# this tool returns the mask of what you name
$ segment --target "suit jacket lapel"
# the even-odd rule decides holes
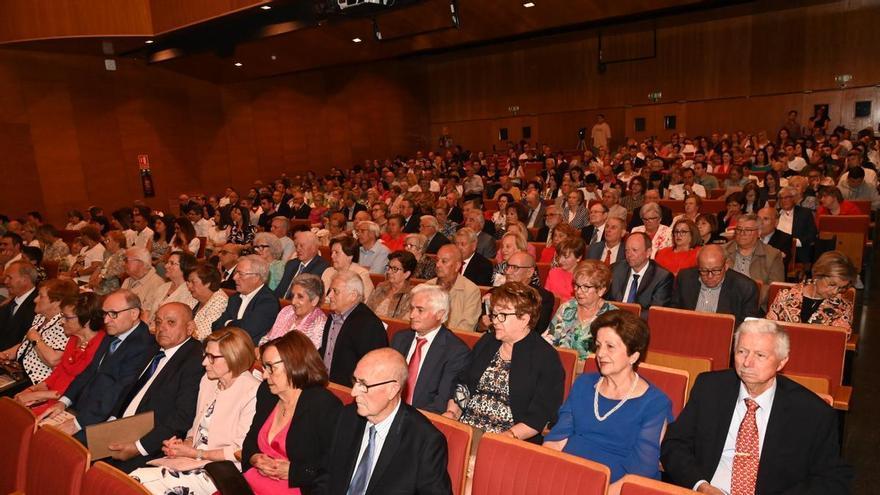
[[[430,383],[434,381],[432,375],[439,371],[439,365],[442,355],[445,354],[446,342],[446,338],[445,327],[441,326],[436,336],[428,349],[427,355],[423,357],[423,363],[420,371],[418,375],[418,379],[413,396],[415,402],[415,397],[420,393],[425,393],[425,387],[424,383]],[[423,377],[428,377],[431,379],[422,380]],[[418,386],[418,383],[422,383],[422,386]]]
[[[655,264],[649,261],[648,266],[641,281],[639,283],[636,296],[637,298],[641,296],[646,289],[650,286],[654,277],[656,273],[656,268]]]
[[[783,435],[783,426],[788,416],[787,411],[789,403],[786,399],[786,395],[789,389],[788,385],[777,374],[776,381],[776,390],[761,452],[761,459],[765,462],[759,462],[758,483],[759,487],[761,483],[760,480],[770,475],[773,469],[773,456],[778,447],[777,436],[780,442],[785,442]]]
[[[339,485],[347,488],[353,475],[360,457],[360,448],[367,422],[363,417],[356,415],[356,423],[352,433],[349,444],[343,451],[354,453],[347,456],[348,461],[342,472],[344,482],[339,483]]]
[[[715,403],[716,411],[715,417],[718,418],[715,424],[715,433],[710,451],[718,454],[714,459],[715,466],[720,458],[736,405],[737,398],[739,394],[740,381],[734,370],[730,370],[727,372],[731,382],[731,386],[723,389],[719,395],[720,400]]]
[[[400,444],[401,437],[404,418],[409,412],[404,404],[401,402],[398,412],[390,428],[372,473],[370,477],[370,481],[365,494],[371,494],[371,490],[377,481],[381,479],[383,472],[390,466]]]
[[[187,358],[191,348],[195,341],[191,338],[179,348],[165,365],[158,373],[153,381],[146,390],[138,406],[138,412],[143,412],[142,410],[152,396],[154,390],[158,390],[162,388],[162,384],[168,380],[168,377],[175,373],[180,366],[182,361]]]
[[[734,296],[733,291],[733,286],[734,282],[731,276],[726,276],[722,283],[722,285],[716,310],[717,313],[722,313],[733,314],[732,308],[730,306],[730,301],[733,297],[740,298],[739,295]],[[697,296],[699,298],[699,291]]]

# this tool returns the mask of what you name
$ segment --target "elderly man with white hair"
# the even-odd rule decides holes
[[[836,412],[816,394],[780,373],[789,359],[789,336],[782,327],[769,320],[748,319],[738,329],[734,337],[735,369],[702,373],[698,376],[687,403],[675,422],[668,426],[661,448],[661,460],[666,474],[675,484],[707,494],[797,493],[802,494],[849,494],[854,471],[841,457]]]
[[[158,308],[161,299],[164,295],[157,289],[167,282],[157,274],[151,263],[151,253],[144,248],[140,247],[133,247],[126,250],[125,259],[125,270],[128,277],[121,285],[121,289],[127,289],[137,295],[141,302],[141,318],[145,321],[151,321],[153,315]]]
[[[381,233],[380,227],[374,221],[360,221],[356,226],[355,231],[360,244],[359,251],[358,264],[367,269],[370,273],[381,274],[385,273],[388,262],[389,249],[379,240]]]
[[[417,408],[441,414],[445,412],[446,406],[453,393],[455,377],[466,365],[470,349],[444,325],[449,313],[449,294],[438,285],[420,284],[413,289],[410,316],[410,330],[398,332],[392,339],[391,346],[404,356],[408,364],[408,375],[407,386],[403,396],[405,402]]]
[[[229,297],[226,309],[223,313],[212,325],[212,331],[228,326],[240,327],[249,334],[254,342],[258,342],[271,328],[280,309],[278,300],[268,287],[269,265],[264,259],[256,255],[249,255],[240,259],[234,275],[237,294]]]
[[[327,299],[330,309],[330,317],[325,325],[319,351],[329,372],[329,381],[350,387],[353,372],[359,360],[371,350],[389,346],[387,336],[383,323],[364,302],[364,286],[359,274],[346,270],[336,274],[330,284]]]
[[[431,215],[424,215],[420,217],[420,228],[419,233],[425,236],[427,242],[425,250],[426,254],[437,254],[440,247],[451,243],[450,239],[440,232],[441,227],[436,217]]]
[[[297,258],[291,260],[286,263],[282,277],[274,292],[279,299],[290,299],[294,280],[296,276],[305,273],[311,274],[321,277],[330,263],[319,255],[319,241],[316,235],[310,231],[301,231],[296,233],[294,242]]]

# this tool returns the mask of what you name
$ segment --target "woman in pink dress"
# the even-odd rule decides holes
[[[309,495],[313,492],[316,479],[327,470],[324,463],[330,448],[337,418],[343,404],[327,389],[328,375],[323,361],[309,338],[299,332],[291,332],[260,347],[264,381],[257,392],[256,410],[253,421],[242,448],[242,472],[255,495]]]
[[[320,348],[324,327],[327,321],[327,316],[319,306],[325,290],[321,277],[311,274],[301,274],[292,281],[291,304],[281,309],[271,329],[260,341],[260,345],[280,337],[291,331],[296,330],[304,334],[309,338],[316,348]]]

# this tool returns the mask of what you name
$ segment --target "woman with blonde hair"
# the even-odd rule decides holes
[[[799,323],[819,324],[844,328],[851,332],[853,316],[853,303],[842,296],[856,281],[858,273],[856,268],[845,254],[838,251],[830,251],[821,255],[812,267],[813,278],[797,284],[790,288],[780,290],[770,305],[766,318],[772,320]]]

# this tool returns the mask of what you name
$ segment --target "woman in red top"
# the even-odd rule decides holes
[[[680,219],[673,224],[672,234],[673,236],[673,245],[662,249],[656,254],[655,259],[656,263],[676,276],[681,269],[693,267],[697,266],[697,256],[700,249],[698,244],[701,239],[699,230],[695,223],[688,219]]]
[[[38,415],[62,396],[74,378],[90,364],[106,332],[100,329],[103,325],[102,298],[94,293],[81,293],[76,300],[62,301],[61,312],[64,332],[69,338],[59,363],[45,380],[29,387],[15,396],[16,401],[24,405],[32,407],[34,413]]]
[[[404,217],[398,214],[389,216],[386,223],[386,232],[380,236],[382,243],[392,252],[402,250],[404,250],[404,242],[407,234],[403,232],[403,226],[405,221]]]
[[[819,224],[819,218],[823,215],[865,215],[854,203],[844,200],[841,192],[836,186],[824,186],[819,190],[818,197],[820,205],[817,209],[816,216],[816,223]]]

